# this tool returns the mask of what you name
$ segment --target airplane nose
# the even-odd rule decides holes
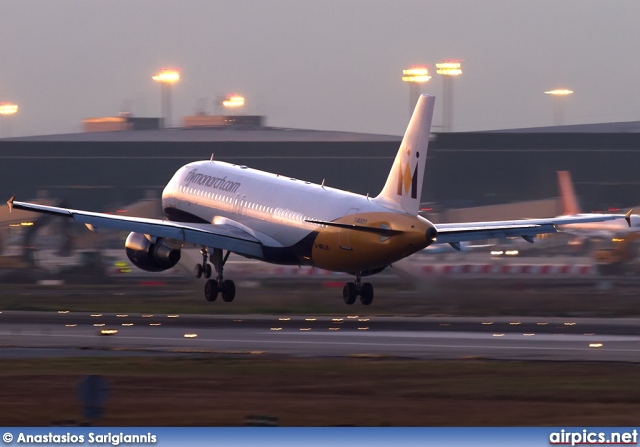
[[[433,227],[429,227],[427,230],[425,235],[429,245],[436,241],[437,237],[437,230]]]

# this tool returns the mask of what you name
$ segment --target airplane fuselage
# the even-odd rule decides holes
[[[201,161],[188,164],[177,171],[162,193],[164,214],[172,221],[196,223],[229,224],[247,232],[260,241],[263,247],[263,261],[281,264],[304,264],[335,271],[376,271],[427,246],[431,241],[424,235],[433,225],[424,218],[393,210],[372,198],[292,178],[218,161]],[[401,234],[390,237],[343,228],[339,228],[308,222],[310,220],[400,230]]]

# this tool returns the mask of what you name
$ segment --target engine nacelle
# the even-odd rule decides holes
[[[158,238],[156,242],[152,242],[143,234],[132,232],[127,238],[125,244],[125,251],[130,261],[137,267],[145,271],[154,272],[164,271],[173,267],[179,262],[181,255],[180,249],[176,249],[169,246],[165,240]]]

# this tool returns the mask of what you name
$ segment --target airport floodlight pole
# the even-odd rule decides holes
[[[152,79],[161,84],[161,110],[163,121],[163,127],[170,127],[171,123],[171,93],[172,85],[176,83],[180,80],[180,73],[178,69],[169,68],[165,68],[160,70],[157,74],[152,77]]]
[[[4,102],[0,104],[0,115],[2,118],[2,137],[10,137],[11,135],[10,117],[18,112],[18,105],[12,103]]]
[[[559,126],[564,124],[564,98],[573,93],[573,90],[563,89],[554,89],[543,93],[553,96],[554,106],[554,117],[553,122],[555,126]]]
[[[403,70],[402,81],[408,83],[410,88],[409,116],[411,116],[419,97],[420,91],[420,84],[425,83],[431,79],[428,70],[428,66],[421,65],[419,66],[415,65]]]
[[[443,88],[443,132],[450,132],[453,125],[453,79],[462,74],[461,65],[461,60],[444,60],[440,63],[436,63],[436,73],[444,77]]]
[[[229,95],[222,102],[223,107],[227,110],[232,111],[237,111],[245,105],[245,98],[237,94]]]

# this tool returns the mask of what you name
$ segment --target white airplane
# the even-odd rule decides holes
[[[223,278],[223,268],[231,252],[272,263],[294,265],[310,265],[326,270],[352,273],[356,281],[346,283],[343,289],[344,303],[353,304],[358,296],[364,305],[371,304],[374,294],[372,285],[361,278],[378,273],[393,263],[434,243],[448,243],[455,247],[464,241],[515,236],[520,236],[531,242],[536,234],[556,232],[556,225],[566,223],[604,221],[622,217],[618,215],[602,215],[435,225],[418,214],[435,97],[423,94],[419,99],[383,189],[377,197],[364,196],[304,181],[214,160],[198,161],[182,166],[167,184],[162,195],[163,210],[168,220],[128,217],[19,202],[13,196],[7,203],[12,208],[63,216],[84,224],[92,231],[100,227],[131,231],[125,243],[126,253],[133,264],[146,271],[160,271],[172,268],[180,261],[181,248],[188,244],[202,247],[203,263],[196,266],[196,276],[210,278],[212,271],[208,258],[217,272],[216,279],[207,279],[204,290],[206,300],[214,301],[220,292],[224,301],[232,301],[235,296],[235,284]]]
[[[633,210],[630,210],[624,217],[604,222],[596,222],[564,224],[559,226],[557,230],[579,236],[603,237],[608,238],[613,236],[631,232],[636,232],[640,231],[640,216],[636,214],[631,214]],[[560,199],[563,216],[580,215],[581,211],[573,185],[570,173],[569,171],[557,171],[557,176]]]

